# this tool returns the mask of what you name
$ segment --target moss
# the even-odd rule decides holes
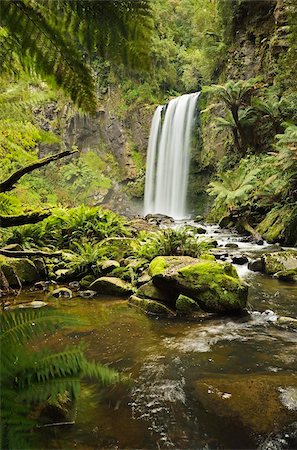
[[[153,300],[143,299],[140,298],[134,295],[129,298],[129,304],[138,308],[148,314],[160,316],[174,316],[174,315],[173,311],[172,311],[164,305],[160,303]]]
[[[215,256],[211,254],[210,254],[205,253],[201,254],[199,258],[203,260],[215,261],[216,260]]]
[[[95,281],[95,277],[92,275],[86,275],[86,276],[82,278],[82,279],[79,283],[81,288],[84,289],[84,288],[88,288],[93,281]]]
[[[278,272],[284,271],[286,270],[297,269],[297,251],[291,250],[286,251],[271,253],[263,254],[262,258],[264,262],[265,273],[270,274],[274,274]]]
[[[132,293],[132,288],[130,284],[120,279],[113,277],[101,277],[96,280],[90,285],[90,289],[94,290],[100,294],[109,295],[113,295],[126,296]]]
[[[163,274],[168,266],[168,265],[164,257],[160,256],[155,258],[154,258],[152,262],[150,263],[148,271],[150,276],[154,277],[154,276]]]
[[[157,300],[165,300],[165,296],[164,295],[152,282],[153,281],[149,281],[149,282],[145,284],[140,287],[139,288],[136,293],[139,297],[152,299]]]
[[[181,294],[178,298],[176,302],[176,309],[178,314],[184,316],[189,315],[194,311],[198,309],[198,306],[196,302],[192,299],[186,296]]]
[[[294,269],[284,270],[275,273],[275,277],[283,281],[297,281],[297,268]]]

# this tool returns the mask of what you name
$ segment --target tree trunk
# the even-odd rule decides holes
[[[42,211],[40,212],[36,212],[13,216],[15,215],[7,216],[0,215],[0,227],[6,228],[9,227],[22,225],[29,224],[33,224],[39,222],[48,217],[51,215],[51,211]]]
[[[48,157],[42,158],[28,165],[23,167],[12,174],[7,179],[0,183],[0,193],[10,191],[19,180],[26,174],[30,173],[36,169],[44,166],[49,164],[50,162],[58,160],[64,157],[72,155],[78,152],[77,150],[67,150],[62,152],[52,155]]]

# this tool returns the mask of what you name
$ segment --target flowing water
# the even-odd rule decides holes
[[[159,213],[171,216],[177,219],[183,218],[187,216],[186,205],[186,201],[191,145],[191,133],[194,125],[196,104],[198,99],[199,93],[183,95],[172,100],[164,107],[159,106],[155,112],[152,122],[147,154],[147,165],[145,189],[144,210],[145,215],[149,213]]]
[[[152,449],[161,448],[184,449],[241,449],[256,448],[272,433],[282,432],[291,424],[297,422],[297,332],[277,324],[277,315],[297,317],[297,284],[283,283],[261,274],[252,273],[244,266],[239,269],[250,285],[249,294],[250,315],[238,318],[223,318],[203,320],[160,319],[150,318],[129,307],[126,301],[114,298],[101,298],[89,300],[75,299],[55,302],[57,307],[90,320],[90,325],[77,329],[68,329],[45,338],[45,344],[56,349],[66,345],[76,345],[83,340],[87,345],[87,354],[90,359],[110,365],[130,377],[130,383],[103,389],[93,383],[84,383],[77,407],[76,423],[72,426],[56,426],[40,430],[40,448],[55,449]],[[216,227],[208,227],[208,235],[215,236],[220,245],[236,241],[249,257],[271,249],[242,241],[228,232],[222,232]],[[42,296],[34,291],[24,294],[23,301],[42,300]],[[273,450],[285,448],[284,440],[281,436],[279,447],[264,447]]]

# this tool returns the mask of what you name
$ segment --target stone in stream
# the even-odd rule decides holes
[[[275,273],[274,276],[276,278],[280,280],[285,281],[297,282],[297,268],[293,269],[283,270]]]
[[[65,287],[60,287],[62,288],[57,288],[48,295],[56,298],[72,298],[72,291],[69,289]]]
[[[154,285],[152,281],[149,281],[149,282],[140,286],[136,292],[137,297],[145,298],[162,301],[166,300],[166,295]]]
[[[147,314],[151,315],[169,317],[173,317],[175,316],[174,312],[167,307],[165,305],[154,300],[140,298],[135,295],[132,295],[129,299],[129,305],[138,308]]]
[[[122,296],[126,297],[132,294],[132,286],[128,283],[118,278],[114,277],[100,277],[93,282],[89,285],[90,290],[94,290],[98,293],[104,295],[115,295]]]
[[[97,267],[102,274],[106,274],[113,271],[115,269],[119,267],[120,267],[120,263],[118,261],[114,260],[105,260],[97,263]]]
[[[92,290],[84,290],[82,291],[78,291],[77,294],[78,297],[87,298],[93,298],[97,293],[96,291]]]
[[[249,262],[248,265],[248,269],[255,272],[262,272],[264,271],[264,267],[263,260],[260,258],[258,258],[254,260]]]
[[[247,263],[248,263],[248,258],[244,255],[240,255],[238,256],[233,256],[232,259],[232,263],[235,264],[239,265],[243,265]]]
[[[186,256],[159,256],[150,263],[149,272],[153,279],[154,284],[166,297],[166,303],[174,305],[179,295],[182,294],[187,296],[194,300],[199,305],[201,309],[207,312],[224,313],[236,313],[240,312],[245,308],[247,300],[248,288],[246,284],[239,278],[235,268],[229,263],[224,263],[193,258]]]
[[[225,248],[232,248],[236,249],[239,248],[238,244],[234,243],[227,243],[226,245],[225,243]]]
[[[281,271],[285,271],[295,269],[297,269],[297,250],[287,250],[285,251],[270,253],[265,253],[262,257],[263,264],[264,268],[264,272],[271,275]]]
[[[176,301],[176,310],[178,315],[181,316],[186,316],[193,315],[191,314],[199,309],[199,308],[196,302],[190,298],[184,295],[180,294],[177,300]]]
[[[296,411],[287,407],[282,397],[282,392],[289,388],[297,389],[297,375],[293,373],[267,374],[268,373],[238,374],[221,374],[203,377],[198,380],[195,384],[195,395],[200,404],[211,413],[228,420],[233,420],[238,421],[251,432],[257,434],[263,434],[271,432],[273,430],[279,430],[296,420]]]
[[[10,258],[1,256],[0,261],[0,267],[7,280],[10,287],[18,287],[22,284],[30,284],[40,280],[40,275],[36,267],[32,261],[27,258]]]

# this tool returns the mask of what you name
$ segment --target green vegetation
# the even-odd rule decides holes
[[[63,315],[59,311],[46,309],[41,311],[17,311],[2,313],[0,317],[1,334],[0,338],[1,350],[1,448],[11,449],[30,448],[36,438],[33,432],[39,420],[40,411],[45,408],[47,404],[59,404],[62,394],[67,400],[65,407],[69,409],[79,394],[80,386],[80,380],[85,377],[91,378],[101,385],[106,385],[118,382],[120,378],[119,374],[113,370],[99,364],[87,361],[80,346],[63,349],[57,353],[52,352],[48,349],[32,352],[31,347],[33,339],[39,338],[45,333],[52,333],[65,325],[75,324],[71,318]]]

